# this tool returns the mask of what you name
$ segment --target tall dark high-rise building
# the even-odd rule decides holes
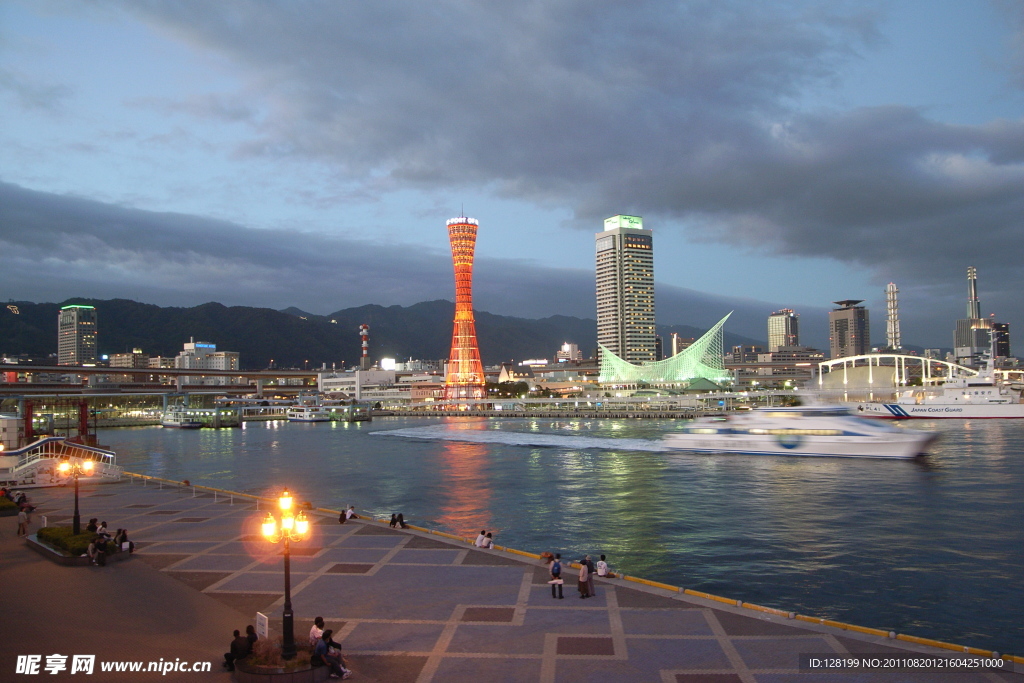
[[[995,356],[1007,358],[1011,356],[1010,336],[1009,323],[1004,323],[994,322],[992,328],[992,335],[993,337]]]
[[[596,255],[596,286],[598,342],[617,356],[631,363],[654,362],[657,358],[655,340],[655,311],[653,265],[653,239],[651,231],[643,228],[642,217],[618,215],[604,220],[604,231],[595,235]]]
[[[842,300],[833,302],[840,307],[829,312],[830,337],[830,355],[832,359],[867,354],[870,350],[870,329],[868,311],[864,306],[858,306],[863,300]]]
[[[1002,325],[991,318],[982,318],[977,285],[977,274],[975,266],[969,266],[967,272],[968,288],[967,317],[956,321],[954,336],[954,355],[957,362],[970,367],[977,367],[984,364],[984,360],[991,352],[994,339],[994,325]],[[996,355],[1002,355],[997,348]],[[1008,351],[1008,340],[1005,346]]]
[[[452,343],[445,385],[445,400],[486,398],[485,381],[476,334],[472,298],[472,273],[478,224],[477,219],[464,217],[450,218],[447,223],[455,276],[456,303]]]
[[[58,365],[80,365],[95,364],[97,360],[97,313],[95,307],[84,305],[69,305],[61,308],[58,317]]]

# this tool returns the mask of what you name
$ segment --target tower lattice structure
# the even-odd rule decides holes
[[[476,334],[472,300],[472,273],[478,224],[478,220],[462,216],[448,220],[447,224],[453,260],[456,294],[456,303],[452,343],[445,389],[445,400],[482,399],[486,397],[485,381]]]

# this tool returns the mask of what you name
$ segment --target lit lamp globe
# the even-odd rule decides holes
[[[281,518],[279,522],[270,511],[260,527],[265,539],[272,543],[284,542],[283,554],[284,558],[285,600],[282,616],[283,634],[282,659],[293,659],[296,655],[296,648],[294,640],[294,616],[291,603],[290,588],[290,542],[304,540],[310,529],[310,524],[303,511],[299,511],[298,515],[293,514],[293,498],[286,489],[278,499]]]

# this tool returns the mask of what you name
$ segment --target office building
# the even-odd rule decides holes
[[[91,365],[97,362],[97,313],[95,307],[84,305],[69,305],[61,308],[58,317],[58,365]]]
[[[992,351],[995,342],[995,356],[1004,356],[1003,351],[1009,356],[1009,324],[996,322],[993,318],[982,318],[977,286],[977,276],[976,267],[970,266],[967,273],[968,284],[967,317],[956,321],[954,336],[954,362],[970,367],[981,367]]]
[[[184,348],[175,359],[175,368],[182,369],[238,371],[240,368],[240,356],[238,352],[217,351],[215,343],[190,341],[184,344]],[[223,385],[236,383],[236,378],[221,376],[204,377],[198,376],[187,376],[182,379],[182,384],[196,384]]]
[[[799,316],[791,309],[785,308],[768,315],[768,346],[770,351],[776,351],[779,347],[790,346],[799,346]]]
[[[472,300],[472,273],[478,224],[476,219],[463,216],[447,220],[447,224],[454,268],[456,296],[452,343],[445,383],[445,396],[446,400],[481,399],[486,398],[485,379],[477,341]]]
[[[616,357],[633,364],[656,362],[654,281],[653,274],[653,246],[652,231],[643,228],[642,218],[635,216],[618,215],[605,220],[603,231],[595,235],[596,255],[596,282],[597,328],[599,346],[612,352]]]
[[[830,352],[831,359],[868,354],[871,348],[870,341],[870,329],[868,311],[864,306],[857,306],[864,300],[842,300],[833,302],[840,307],[829,312]]]
[[[573,361],[582,361],[583,355],[577,344],[566,342],[561,347],[556,353],[555,358],[556,362],[559,363]]]
[[[992,326],[992,333],[994,345],[995,356],[1005,358],[1011,357],[1010,337],[1009,324],[1005,323],[994,322]]]

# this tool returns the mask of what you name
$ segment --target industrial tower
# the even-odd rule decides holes
[[[445,388],[445,400],[484,399],[486,395],[484,375],[477,341],[472,301],[472,272],[478,223],[476,219],[461,216],[447,220],[447,224],[453,260],[456,292],[456,303],[452,342]]]
[[[887,322],[887,347],[892,350],[896,350],[901,349],[901,338],[898,305],[898,289],[894,283],[890,283],[886,286]]]

